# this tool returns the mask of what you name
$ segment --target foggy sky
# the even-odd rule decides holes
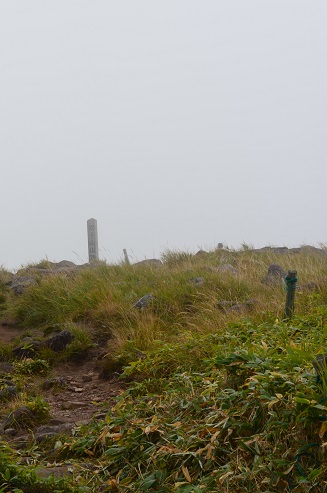
[[[0,263],[10,269],[46,258],[53,261],[67,259],[79,263],[88,261],[86,222],[91,216],[98,220],[100,257],[110,262],[118,262],[125,247],[133,261],[159,256],[165,249],[195,250],[214,248],[220,242],[236,248],[245,243],[256,246],[314,244],[327,243],[325,206],[327,133],[327,4],[325,0],[136,0],[0,0],[0,190],[1,224]]]

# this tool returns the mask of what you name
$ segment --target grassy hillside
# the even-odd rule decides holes
[[[44,361],[51,366],[60,365],[66,359],[97,345],[103,351],[102,370],[109,379],[114,371],[127,388],[112,409],[102,403],[106,417],[76,427],[73,436],[37,444],[31,443],[24,452],[12,450],[2,435],[2,461],[0,468],[0,491],[45,492],[49,491],[192,492],[327,492],[327,470],[325,461],[327,388],[324,369],[317,375],[311,362],[317,355],[327,353],[327,256],[323,250],[303,249],[297,253],[256,252],[246,248],[241,251],[218,250],[201,256],[169,251],[163,257],[163,266],[110,266],[102,264],[95,267],[45,275],[29,266],[19,275],[34,276],[36,282],[18,296],[10,292],[4,281],[1,285],[1,317],[13,320],[28,333],[36,329],[46,334],[55,326],[73,328],[76,338],[59,359],[48,350],[42,350],[33,364]],[[296,269],[299,277],[295,298],[295,315],[292,320],[284,320],[285,286],[280,278],[273,285],[263,283],[270,264],[279,264],[285,271]],[[70,465],[73,474],[66,478],[41,480],[37,475],[38,467],[48,462]],[[14,361],[10,346],[2,343],[0,350],[1,359]],[[133,304],[148,293],[147,306],[139,308]]]

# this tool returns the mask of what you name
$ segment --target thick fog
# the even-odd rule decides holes
[[[86,221],[93,216],[98,222],[100,258],[118,263],[125,247],[132,261],[157,257],[167,249],[194,251],[215,248],[218,242],[237,248],[243,243],[255,246],[274,245],[297,246],[305,243],[315,245],[326,242],[327,66],[327,3],[323,0],[207,0],[203,2],[192,0],[126,0],[119,2],[107,0],[1,0],[0,5],[0,187],[1,223],[0,264],[11,269],[46,258],[53,261],[65,259],[80,263],[88,261]]]

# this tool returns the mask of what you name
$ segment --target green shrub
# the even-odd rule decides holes
[[[14,362],[15,373],[19,375],[33,375],[37,374],[44,375],[50,371],[50,367],[48,361],[41,359],[36,359],[26,358],[21,361]]]

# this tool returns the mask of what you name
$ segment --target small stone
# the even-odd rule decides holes
[[[37,281],[35,277],[27,276],[18,276],[16,275],[11,282],[8,283],[8,285],[13,291],[16,295],[20,295],[24,293],[29,287],[37,284]]]
[[[17,394],[17,390],[15,386],[10,382],[11,385],[7,385],[4,389],[0,390],[0,402],[2,401],[6,401],[14,398]]]
[[[22,341],[24,343],[19,346],[13,349],[12,351],[15,357],[20,358],[34,358],[42,346],[42,342],[34,340],[31,338],[27,338]]]
[[[59,352],[65,349],[68,344],[70,344],[75,337],[69,330],[64,330],[59,333],[47,339],[44,343],[45,346],[56,352]]]
[[[309,291],[314,292],[319,290],[318,284],[316,282],[312,281],[309,282],[301,286],[302,290],[305,291]]]
[[[140,299],[133,304],[134,307],[139,309],[144,308],[148,306],[150,301],[154,298],[152,294],[149,293],[140,298]]]
[[[162,261],[158,259],[146,259],[139,262],[137,262],[132,266],[148,266],[161,267],[162,265]]]
[[[201,249],[195,253],[195,256],[204,256],[208,255],[208,252],[205,251]]]
[[[236,312],[251,311],[256,303],[256,300],[249,299],[243,303],[239,303],[234,301],[228,300],[222,300],[217,303],[218,308],[222,310],[226,313],[232,312]]]
[[[37,476],[42,478],[46,478],[50,476],[57,478],[65,477],[73,472],[71,467],[67,467],[67,465],[63,466],[43,467],[38,466],[36,469]]]
[[[92,375],[88,374],[84,375],[82,375],[82,381],[84,382],[88,382],[92,381],[93,377]]]
[[[14,370],[13,364],[8,362],[0,362],[0,376],[4,376],[10,373]]]
[[[35,415],[27,406],[23,406],[10,413],[3,424],[3,429],[5,430],[8,428],[29,428],[35,421]]]
[[[38,443],[39,443],[46,440],[46,439],[51,438],[59,434],[71,434],[72,429],[74,425],[70,423],[65,422],[60,425],[54,426],[43,425],[37,428],[35,432],[35,438],[37,442]]]
[[[65,410],[70,410],[75,409],[81,407],[86,407],[88,404],[86,402],[72,401],[67,401],[69,402],[64,402],[62,405],[62,409]]]
[[[228,272],[233,274],[237,274],[237,269],[230,264],[227,263],[222,265],[218,267],[219,272]]]
[[[84,388],[78,387],[74,387],[74,392],[79,393],[83,392],[84,390]]]
[[[4,430],[4,434],[8,436],[15,436],[17,434],[17,430],[14,428],[6,428],[8,429]]]
[[[43,390],[48,390],[54,387],[58,387],[63,388],[66,386],[66,380],[62,377],[56,377],[54,378],[45,380],[42,384],[42,386],[41,386]]]
[[[327,354],[320,354],[316,356],[316,357],[312,362],[314,368],[318,375],[323,375],[327,370]]]
[[[198,286],[200,286],[204,284],[205,280],[203,277],[198,277],[190,279],[190,282],[195,285]]]
[[[48,422],[48,426],[59,426],[67,424],[65,423],[67,422],[60,419],[55,418],[51,418]]]
[[[287,274],[281,266],[277,264],[272,264],[268,267],[268,271],[263,281],[264,284],[271,285],[275,285],[280,284],[281,280],[285,278],[286,274]]]

